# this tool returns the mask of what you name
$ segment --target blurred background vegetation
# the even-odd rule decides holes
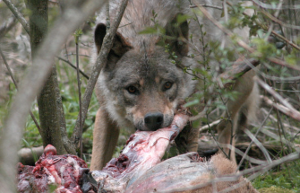
[[[206,78],[205,87],[208,93],[195,94],[188,105],[198,104],[203,96],[211,94],[213,92],[207,89],[216,84],[213,74],[210,73],[208,64],[212,56],[220,65],[220,71],[223,71],[236,60],[235,56],[241,54],[262,61],[257,75],[276,91],[298,111],[300,107],[300,73],[296,70],[270,62],[267,57],[274,57],[279,58],[292,66],[300,67],[299,51],[300,39],[299,33],[300,25],[299,11],[300,1],[294,0],[266,0],[264,1],[255,1],[254,6],[248,7],[255,10],[255,15],[250,17],[243,14],[244,8],[238,3],[232,6],[228,6],[228,13],[231,19],[224,26],[231,30],[241,27],[248,26],[251,30],[250,46],[255,48],[255,52],[247,55],[245,49],[237,45],[235,37],[232,38],[233,46],[223,48],[219,42],[202,42],[202,49],[206,49],[202,68],[192,72],[200,74]],[[293,119],[262,100],[257,115],[258,119],[254,122],[248,128],[253,134],[260,130],[257,138],[264,146],[274,160],[299,150],[300,146],[300,124],[298,120]],[[27,69],[31,64],[31,53],[29,37],[21,25],[14,19],[11,29],[5,34],[0,34],[0,46],[17,82],[21,81]],[[300,161],[294,161],[281,164],[274,168],[259,175],[252,181],[254,186],[262,192],[286,192],[291,191],[300,193]],[[66,62],[56,58],[55,62],[65,115],[67,132],[70,138],[71,136],[79,111],[79,103],[76,70]],[[199,127],[201,133],[199,141],[201,145],[206,146],[213,145],[214,137],[216,133],[214,126],[203,129],[207,125],[222,118],[222,113],[225,109],[224,101],[236,98],[239,93],[214,87],[213,93],[217,95],[209,106],[205,117],[195,122],[194,125]],[[80,69],[89,76],[93,64],[91,57],[94,51],[93,42],[93,28],[95,24],[95,17],[92,17],[78,29],[82,32],[79,39],[79,59]],[[0,59],[0,129],[3,129],[5,118],[16,90],[1,57]],[[89,108],[88,116],[83,127],[83,159],[89,163],[91,153],[95,115],[99,107],[96,97],[94,93]],[[35,123],[29,116],[28,118],[22,143],[22,147],[31,148],[41,146],[43,142]],[[61,50],[59,56],[70,63],[76,64],[75,32],[68,39]],[[50,27],[61,11],[57,0],[48,0],[48,17]],[[3,1],[0,0],[0,25],[4,24],[14,17]],[[244,152],[252,140],[241,131],[237,136],[237,147]],[[122,129],[115,155],[119,153],[129,136],[129,132]],[[24,1],[18,0],[12,1],[28,20],[31,11],[26,8]],[[264,159],[262,152],[257,146],[252,145],[248,155],[260,159]],[[277,37],[271,35],[270,28],[284,36],[289,43]],[[36,101],[32,106],[32,113],[39,120],[38,108]],[[87,78],[81,75],[81,93],[85,91]],[[277,101],[263,89],[259,89],[262,97],[266,96],[273,101]],[[250,162],[244,161],[242,169],[249,168],[253,166]],[[278,11],[277,22],[272,21],[273,16]],[[261,125],[265,117],[269,117],[262,127]],[[282,3],[280,11],[274,8]],[[202,30],[202,37],[206,36],[206,32]],[[266,38],[274,38],[268,42]],[[241,156],[237,156],[237,160],[241,160]],[[257,21],[260,21],[262,25],[258,25]],[[263,189],[273,187],[269,190]]]

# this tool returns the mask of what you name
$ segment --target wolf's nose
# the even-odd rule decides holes
[[[145,124],[149,130],[155,131],[156,130],[160,128],[163,122],[163,114],[158,112],[154,113],[147,113],[144,118]]]

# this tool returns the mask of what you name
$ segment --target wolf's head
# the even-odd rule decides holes
[[[194,84],[190,76],[183,72],[182,66],[195,66],[194,60],[188,57],[188,46],[186,42],[188,35],[188,24],[185,22],[175,29],[171,24],[165,26],[166,30],[167,39],[162,40],[162,37],[155,35],[128,35],[129,32],[124,29],[120,31],[125,33],[125,36],[118,32],[114,41],[114,45],[109,54],[107,65],[102,70],[98,82],[98,92],[101,96],[100,102],[109,113],[112,118],[119,123],[120,127],[134,127],[139,130],[156,130],[170,125],[179,102],[180,101],[190,95],[193,90]],[[106,31],[106,27],[102,24],[98,24],[95,31],[95,40],[98,52],[100,51]],[[168,45],[168,51],[160,44]],[[176,63],[174,57],[169,56],[171,52],[176,58]]]

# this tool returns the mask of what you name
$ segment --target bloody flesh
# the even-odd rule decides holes
[[[102,171],[93,171],[92,174],[99,183],[100,178],[103,177],[103,183],[100,188],[114,192],[124,192],[127,185],[132,183],[151,167],[159,163],[167,148],[171,140],[173,140],[183,128],[186,124],[188,120],[188,116],[182,113],[177,113],[174,117],[172,124],[168,128],[163,128],[153,132],[147,131],[137,131],[129,138],[124,149],[119,157],[111,160]],[[49,144],[45,149],[43,154],[36,163],[36,166],[25,166],[20,163],[18,167],[18,174],[17,178],[18,182],[18,191],[24,193],[45,193],[49,191],[49,185],[53,185],[55,192],[71,192],[75,193],[88,192],[97,192],[97,188],[90,182],[94,180],[86,180],[89,178],[87,164],[81,159],[74,155],[57,155],[56,148]]]
[[[82,178],[83,174],[88,172],[87,164],[81,159],[74,155],[57,155],[56,149],[51,145],[47,145],[42,156],[40,158],[36,163],[36,166],[25,166],[19,163],[17,181],[18,179],[18,191],[22,193],[47,192],[49,191],[49,186],[52,185],[56,192],[63,192],[82,193],[80,186],[84,184],[82,182]]]
[[[138,131],[130,137],[124,149],[118,158],[114,158],[100,171],[93,171],[89,173],[85,162],[76,156],[72,155],[56,155],[56,151],[54,147],[50,145],[46,147],[44,153],[38,161],[35,167],[19,164],[18,183],[18,191],[24,193],[45,193],[50,190],[49,185],[54,185],[55,192],[63,193],[82,193],[105,192],[120,193],[177,192],[191,192],[204,193],[224,190],[241,183],[241,185],[229,192],[241,193],[245,192],[252,193],[258,193],[247,180],[241,177],[234,178],[233,180],[218,181],[213,184],[210,181],[219,177],[236,174],[236,165],[232,162],[220,154],[213,156],[211,160],[205,161],[195,152],[177,156],[161,162],[162,155],[163,156],[170,141],[174,139],[186,124],[188,120],[188,116],[177,112],[172,123],[169,127],[160,129],[154,132]]]

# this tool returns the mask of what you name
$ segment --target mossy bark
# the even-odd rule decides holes
[[[41,127],[41,134],[43,141],[44,148],[47,144],[51,144],[55,146],[59,154],[63,154],[67,153],[64,147],[62,140],[61,133],[61,129],[65,129],[65,122],[62,104],[60,92],[59,90],[55,65],[53,65],[53,68],[48,78],[45,83],[43,88],[38,98],[39,115],[40,119]],[[27,0],[27,6],[31,12],[29,19],[30,27],[30,37],[32,53],[32,58],[34,57],[37,50],[40,44],[43,40],[47,33],[48,21],[48,0]]]

